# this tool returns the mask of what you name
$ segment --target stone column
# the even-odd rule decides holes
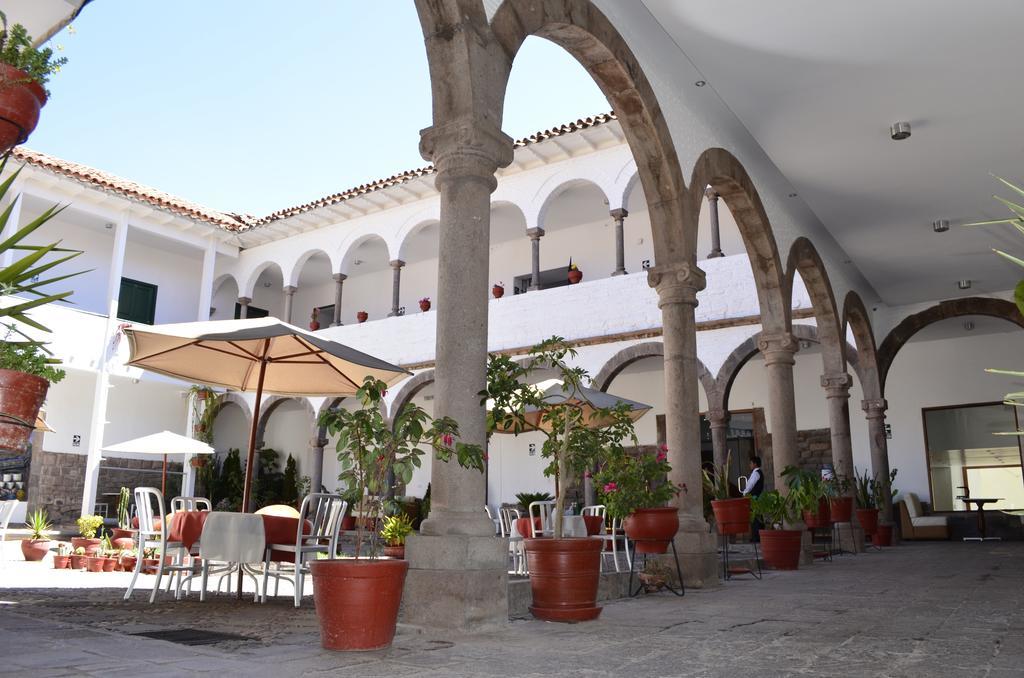
[[[727,410],[714,408],[708,410],[706,415],[709,422],[713,449],[714,463],[716,467],[725,467],[728,455],[727,439],[728,433],[728,427],[730,416]],[[731,471],[731,468],[726,471]]]
[[[440,222],[436,328],[435,417],[450,416],[458,422],[461,441],[486,448],[486,412],[478,394],[486,386],[489,270],[490,198],[497,183],[494,172],[512,162],[512,140],[487,119],[455,118],[450,122],[423,130],[420,152],[437,167],[435,183],[440,198]],[[486,499],[486,475],[453,462],[431,464],[432,509],[419,534],[408,537],[407,556],[410,566],[405,589],[404,619],[408,623],[464,629],[490,628],[507,625],[507,541],[494,537],[494,525],[483,510]]]
[[[838,477],[853,480],[854,474],[851,437],[850,432],[849,391],[852,385],[852,377],[846,373],[822,375],[821,383],[826,393],[831,439],[833,468]],[[851,519],[851,530],[841,527],[838,531],[841,548],[846,551],[859,552],[864,551],[864,536],[854,513]],[[852,488],[847,495],[853,496],[854,492]]]
[[[627,273],[624,266],[624,220],[628,213],[625,209],[620,208],[609,211],[614,220],[615,226],[616,265],[616,269],[611,275],[616,276],[623,275]]]
[[[531,258],[532,264],[531,273],[531,281],[529,287],[529,291],[540,290],[540,240],[545,233],[544,229],[539,227],[535,227],[527,230],[527,234],[530,238],[531,242]]]
[[[294,286],[283,286],[284,303],[283,318],[286,323],[292,323],[292,315],[294,295],[298,288]]]
[[[708,200],[709,206],[710,225],[711,235],[712,249],[707,258],[717,258],[725,256],[720,247],[720,234],[718,204],[719,196],[713,188],[709,187],[705,190],[705,195]]]
[[[763,334],[759,339],[758,344],[769,379],[769,400],[771,412],[770,421],[775,488],[784,494],[788,492],[788,487],[781,475],[787,466],[794,466],[798,463],[797,450],[797,433],[793,376],[794,356],[799,347],[795,338],[789,333]]]
[[[240,306],[240,319],[244,319],[248,318],[248,307],[252,300],[251,298],[247,297],[239,297],[237,300]]]
[[[683,262],[675,264],[659,264],[648,271],[648,282],[658,293],[663,324],[664,370],[666,389],[666,441],[671,472],[668,481],[682,489],[677,501],[680,529],[675,541],[687,585],[700,587],[715,584],[718,580],[718,562],[715,542],[703,517],[701,453],[698,396],[698,365],[696,353],[695,309],[697,305],[697,294],[705,285],[705,275],[695,264]]]
[[[401,269],[405,266],[405,262],[401,260],[394,260],[389,262],[393,272],[392,301],[392,308],[387,317],[399,316],[400,300]]]
[[[341,312],[342,306],[343,284],[347,278],[346,274],[338,273],[331,276],[335,282],[334,309],[334,315],[333,320],[330,326],[337,326],[341,325]]]
[[[862,407],[866,414],[868,425],[870,450],[873,475],[880,481],[888,481],[890,471],[885,426],[885,413],[887,409],[887,400],[883,399],[867,399],[862,402]],[[893,513],[891,497],[888,493],[882,497],[881,514],[881,519],[890,524],[893,520]]]

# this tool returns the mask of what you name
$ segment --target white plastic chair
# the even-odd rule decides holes
[[[4,546],[6,542],[8,527],[14,512],[19,504],[18,500],[5,500],[0,503],[0,567],[3,567],[6,560]]]
[[[536,538],[539,536],[553,536],[553,526],[551,518],[555,505],[555,501],[537,501],[530,504],[528,509],[530,521],[531,537]],[[540,518],[541,528],[538,530],[536,523],[536,518]]]
[[[301,505],[296,540],[291,544],[267,544],[264,561],[262,602],[266,603],[268,580],[271,575],[275,577],[275,597],[282,578],[292,582],[294,593],[294,605],[297,609],[301,603],[305,573],[309,571],[307,560],[316,558],[318,553],[325,553],[332,557],[336,554],[338,539],[343,518],[349,506],[338,494],[313,493],[305,497]],[[294,570],[291,577],[277,564],[275,571],[271,572],[271,558],[273,550],[294,553]],[[303,527],[308,520],[311,524],[310,532],[304,534]]]
[[[523,549],[523,536],[513,536],[513,522],[521,517],[520,510],[509,507],[502,507],[499,511],[500,535],[509,539],[509,555],[511,559],[511,566],[509,572],[516,574],[525,574],[525,559]]]
[[[134,495],[139,527],[136,538],[137,544],[136,563],[132,579],[124,596],[124,600],[129,600],[134,589],[138,576],[142,569],[145,549],[155,547],[159,549],[157,572],[149,603],[153,603],[164,573],[168,572],[172,577],[175,572],[189,572],[191,568],[180,564],[186,553],[182,542],[168,542],[167,537],[166,513],[162,493],[155,487],[137,487],[134,491]],[[166,557],[172,553],[175,557],[178,564],[166,565]],[[156,519],[160,520],[160,527],[156,528]]]
[[[171,499],[171,513],[194,511],[212,511],[212,504],[209,499],[202,497],[195,497],[177,496]],[[196,541],[188,551],[188,554],[191,559],[190,564],[192,566],[194,574],[200,547],[200,542]],[[177,596],[180,597],[180,590],[182,582],[182,572],[178,572]],[[188,581],[189,586],[188,591],[191,594],[191,577]],[[182,561],[179,565],[185,565]]]

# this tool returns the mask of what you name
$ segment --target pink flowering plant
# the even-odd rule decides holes
[[[671,467],[667,460],[668,449],[663,445],[655,452],[631,453],[621,447],[611,449],[611,453],[593,477],[600,501],[606,506],[607,514],[615,518],[625,518],[638,509],[662,507],[677,496],[686,487],[676,487],[666,479]]]
[[[557,335],[534,346],[526,360],[519,362],[506,355],[489,355],[487,374],[487,389],[480,393],[488,409],[487,426],[489,434],[496,432],[517,434],[537,430],[546,436],[540,453],[550,461],[544,475],[555,476],[558,488],[554,516],[554,538],[563,538],[562,522],[569,485],[603,459],[624,453],[623,443],[637,444],[630,404],[619,402],[613,407],[598,407],[587,398],[585,387],[591,380],[584,369],[570,365],[577,352]],[[561,393],[546,394],[530,382],[538,381],[538,372],[550,377],[552,371],[561,387]]]
[[[407,402],[389,426],[384,417],[383,401],[386,394],[387,383],[368,376],[355,394],[361,406],[353,411],[335,407],[323,413],[319,421],[329,435],[338,437],[336,448],[341,470],[338,479],[348,488],[344,496],[363,519],[358,521],[355,557],[359,559],[365,531],[370,528],[370,558],[376,558],[378,544],[376,531],[371,528],[385,512],[395,512],[384,498],[398,483],[409,484],[415,469],[421,467],[425,446],[432,450],[437,461],[448,462],[454,457],[462,467],[484,471],[484,452],[481,446],[458,442],[459,431],[457,423],[449,417],[431,418],[422,407]]]

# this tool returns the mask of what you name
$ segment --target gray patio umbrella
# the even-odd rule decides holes
[[[254,390],[256,395],[248,448],[242,509],[249,510],[258,419],[263,393],[293,396],[353,396],[368,375],[391,385],[409,374],[406,370],[336,342],[330,341],[272,317],[264,318],[186,323],[155,326],[131,326],[125,329],[130,349],[129,364],[168,376],[204,384],[243,391]]]

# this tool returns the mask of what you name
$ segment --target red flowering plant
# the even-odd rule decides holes
[[[600,501],[606,506],[607,514],[615,518],[626,518],[637,509],[663,507],[682,491],[686,491],[685,486],[676,487],[666,479],[671,467],[667,460],[667,447],[663,445],[655,453],[645,452],[631,454],[620,446],[612,452],[593,477]]]
[[[487,389],[481,393],[488,410],[487,419],[488,433],[500,432],[516,434],[537,430],[546,436],[540,453],[550,461],[544,475],[555,476],[558,488],[554,514],[553,536],[557,539],[563,538],[563,518],[569,485],[603,459],[621,454],[624,440],[637,445],[631,406],[619,400],[614,407],[599,407],[590,400],[589,376],[584,369],[569,365],[577,353],[562,338],[556,336],[534,346],[527,360],[519,362],[506,355],[489,355],[487,374]],[[537,372],[554,373],[555,379],[533,384]]]
[[[449,417],[433,418],[422,408],[407,402],[389,427],[385,419],[383,403],[387,385],[374,377],[367,377],[356,395],[361,407],[353,410],[338,408],[329,409],[321,415],[319,422],[331,436],[337,436],[336,448],[341,470],[338,479],[348,488],[344,494],[354,513],[358,513],[355,558],[360,557],[364,534],[368,529],[371,536],[369,558],[376,558],[378,545],[377,534],[374,526],[383,514],[397,512],[397,506],[390,505],[386,497],[397,483],[408,484],[411,480],[415,469],[421,467],[425,446],[432,450],[437,461],[448,462],[454,457],[462,467],[484,471],[484,451],[480,446],[457,442],[459,432],[457,423]]]

